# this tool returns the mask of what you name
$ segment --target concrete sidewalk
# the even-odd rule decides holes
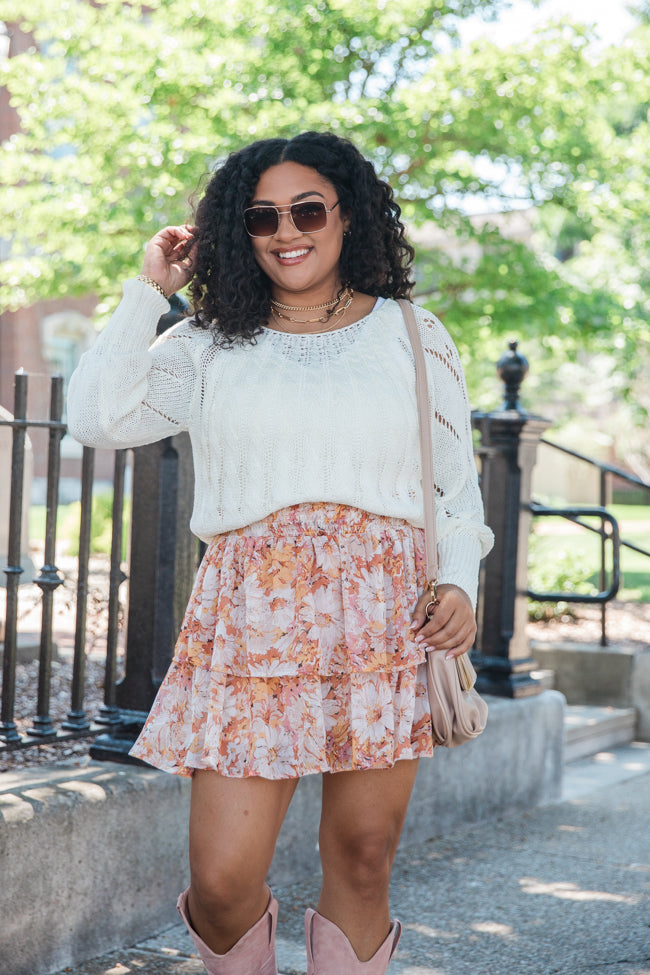
[[[650,744],[638,743],[567,765],[563,801],[475,826],[459,827],[443,838],[398,852],[392,881],[392,911],[404,923],[404,933],[389,973],[395,975],[650,975]],[[65,970],[66,975],[198,975],[204,971],[181,924],[147,941]],[[285,975],[304,975],[303,912],[318,897],[319,877],[274,889],[280,903],[278,950],[280,970]]]

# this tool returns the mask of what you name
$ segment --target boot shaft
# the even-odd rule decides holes
[[[307,953],[307,975],[385,975],[401,935],[401,926],[398,920],[392,923],[388,936],[369,961],[360,962],[348,939],[339,927],[310,908],[305,914],[305,937]]]
[[[192,927],[187,907],[189,887],[178,898],[177,909],[189,932],[205,967],[209,975],[278,975],[275,944],[275,935],[277,923],[278,904],[272,894],[265,912],[256,924],[244,934],[230,950],[221,956],[213,952]]]

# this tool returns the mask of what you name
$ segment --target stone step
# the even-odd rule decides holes
[[[571,762],[619,746],[628,744],[634,740],[637,720],[635,708],[602,707],[587,705],[568,705],[565,712],[565,762]]]

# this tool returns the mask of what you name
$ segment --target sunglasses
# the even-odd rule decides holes
[[[280,222],[280,214],[288,212],[292,223],[296,230],[302,233],[312,233],[320,231],[326,227],[328,214],[334,210],[340,201],[337,201],[329,210],[322,201],[310,201],[291,204],[288,208],[281,208],[271,205],[254,206],[245,210],[243,216],[246,230],[251,237],[268,237],[277,234]]]

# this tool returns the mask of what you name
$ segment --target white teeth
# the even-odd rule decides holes
[[[292,259],[298,257],[303,256],[309,253],[309,249],[302,249],[286,252],[278,252],[278,257],[282,259]]]

